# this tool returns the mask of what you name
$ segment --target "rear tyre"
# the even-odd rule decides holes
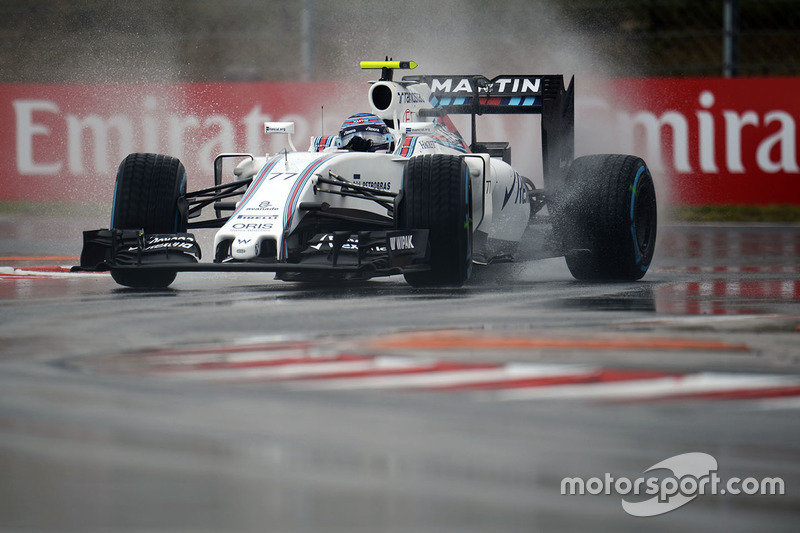
[[[134,153],[127,156],[120,165],[117,173],[113,204],[111,226],[115,229],[142,229],[146,234],[161,233],[178,233],[185,232],[187,227],[187,217],[178,210],[178,199],[186,194],[186,172],[181,162],[176,158],[155,154]],[[136,288],[163,288],[169,286],[174,280],[177,274],[173,271],[111,270],[112,278],[121,285]]]
[[[566,260],[570,272],[576,279],[593,281],[608,280],[633,281],[642,278],[648,269],[654,253],[657,229],[657,212],[655,188],[648,168],[642,158],[626,155],[594,155],[577,158],[571,165],[566,182],[566,187],[558,203],[556,225],[567,253]]]
[[[425,155],[410,159],[404,172],[403,199],[399,215],[401,228],[429,230],[428,244],[431,270],[405,274],[406,281],[414,287],[449,286],[461,286],[470,278],[472,263],[472,238],[471,191],[468,168],[463,158],[447,155]]]

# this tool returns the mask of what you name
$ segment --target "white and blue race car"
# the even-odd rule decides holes
[[[360,66],[382,70],[380,79],[371,84],[368,95],[370,112],[350,116],[337,135],[313,137],[307,151],[296,151],[292,143],[293,123],[265,123],[265,135],[286,135],[289,149],[271,155],[221,154],[214,160],[214,187],[187,192],[184,166],[176,158],[155,154],[132,153],[121,162],[116,180],[110,229],[85,231],[80,270],[108,270],[120,285],[137,288],[156,288],[169,286],[180,271],[268,271],[287,281],[359,279],[402,274],[411,286],[461,286],[469,279],[473,266],[513,260],[532,227],[547,230],[536,257],[565,256],[570,273],[580,280],[637,280],[645,274],[654,253],[657,223],[655,188],[648,168],[642,159],[627,155],[597,155],[574,158],[574,83],[566,87],[562,75],[505,75],[492,78],[470,75],[422,75],[393,80],[394,70],[415,68],[414,62],[366,61]],[[477,138],[477,117],[492,114],[540,114],[544,189],[535,189],[533,182],[511,166],[509,142],[480,142]],[[191,229],[216,228],[211,261],[201,261],[200,246]],[[448,115],[467,114],[472,119],[470,143],[457,131]],[[230,176],[222,176],[226,160],[234,169]]]

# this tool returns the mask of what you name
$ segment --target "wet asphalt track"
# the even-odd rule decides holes
[[[59,257],[48,261],[33,256],[78,254],[75,239],[48,241],[28,225],[23,228],[2,220],[0,279],[0,526],[4,531],[256,531],[395,532],[422,531],[797,531],[800,509],[800,227],[674,226],[662,228],[655,266],[642,283],[589,285],[571,280],[561,259],[481,270],[469,286],[456,290],[413,290],[396,278],[343,287],[298,286],[269,280],[270,275],[181,274],[171,290],[140,293],[120,288],[106,275],[69,274],[36,267],[70,263]],[[705,452],[717,458],[720,478],[782,476],[787,492],[784,496],[705,495],[663,516],[637,519],[623,512],[620,495],[561,496],[560,481],[567,476],[636,478],[657,462],[687,452]]]

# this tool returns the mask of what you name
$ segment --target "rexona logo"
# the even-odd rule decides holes
[[[579,477],[565,478],[561,480],[561,495],[568,495],[606,495],[617,494],[622,495],[622,507],[628,514],[638,517],[651,517],[667,513],[683,506],[695,499],[699,495],[783,495],[785,491],[784,481],[780,478],[764,478],[760,480],[751,477],[745,478],[732,477],[724,481],[717,475],[718,465],[717,460],[711,455],[700,452],[691,452],[674,456],[659,462],[646,469],[643,473],[653,473],[649,477],[641,476],[635,479],[620,477],[616,478],[606,472],[603,477],[593,477],[585,480]],[[652,497],[642,500],[641,495]]]
[[[196,248],[196,242],[194,238],[189,236],[170,235],[165,237],[151,236],[146,237],[145,245],[140,251],[146,252],[169,249],[180,250],[192,250]],[[127,248],[130,253],[141,249],[137,246]]]
[[[403,250],[414,250],[413,235],[401,235],[399,236],[394,236],[389,238],[390,249],[394,251]]]
[[[490,93],[494,95],[541,95],[541,79],[537,77],[502,75],[491,80],[486,84],[479,84],[476,90],[480,93]],[[431,90],[435,93],[461,93],[465,94],[474,93],[476,88],[474,78],[463,76],[453,77],[435,77],[431,79]]]

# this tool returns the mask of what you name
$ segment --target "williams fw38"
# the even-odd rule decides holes
[[[220,154],[214,161],[214,187],[189,192],[184,168],[179,160],[165,155],[134,153],[122,160],[116,179],[110,228],[85,232],[80,270],[109,270],[118,284],[136,288],[168,287],[181,271],[265,271],[285,281],[357,280],[401,274],[412,287],[462,286],[470,277],[473,266],[520,260],[518,249],[533,234],[541,235],[534,258],[565,256],[571,275],[580,280],[638,280],[646,273],[654,252],[657,224],[655,188],[645,161],[631,155],[593,155],[574,158],[574,92],[561,75],[502,75],[491,79],[478,75],[410,75],[394,81],[395,70],[416,68],[413,62],[367,61],[361,67],[381,70],[380,79],[371,83],[368,93],[369,112],[353,114],[335,135],[312,137],[308,151],[297,151],[292,143],[293,123],[265,123],[265,135],[285,135],[287,149],[275,154]],[[542,190],[511,165],[510,143],[477,140],[477,117],[495,114],[541,115]],[[216,229],[210,258],[203,260],[193,230]],[[458,132],[449,116],[470,115],[471,135],[469,142]]]

